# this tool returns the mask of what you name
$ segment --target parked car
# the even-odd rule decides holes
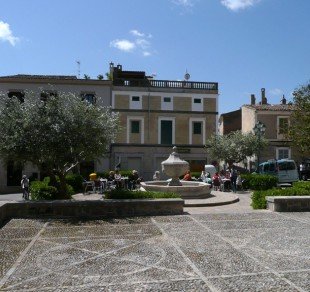
[[[283,159],[279,160],[270,160],[266,162],[261,163],[259,166],[259,173],[262,174],[267,174],[276,175],[280,184],[283,183],[291,183],[299,180],[299,176],[298,171],[296,164],[294,160],[286,159]]]
[[[306,159],[301,163],[299,171],[300,179],[305,181],[309,179],[310,179],[310,159]]]

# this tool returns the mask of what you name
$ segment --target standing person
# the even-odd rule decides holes
[[[213,176],[212,178],[214,190],[217,191],[220,189],[220,177],[218,172],[216,172]]]
[[[237,188],[236,182],[237,178],[237,173],[234,167],[232,167],[230,174],[231,185],[233,193],[234,192],[236,192]]]
[[[23,197],[25,200],[29,200],[29,180],[26,175],[23,175],[22,178],[21,182],[21,186],[23,191]]]
[[[240,172],[238,170],[237,175],[236,182],[237,190],[242,190],[242,180]]]

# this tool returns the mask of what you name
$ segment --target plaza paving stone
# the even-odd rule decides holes
[[[82,221],[78,220],[31,220],[13,219],[0,229],[0,291],[161,291],[310,291],[310,213],[276,213],[265,211],[245,212],[242,205],[242,211],[234,210],[225,213],[212,211],[203,213],[195,212],[179,216],[164,216]]]

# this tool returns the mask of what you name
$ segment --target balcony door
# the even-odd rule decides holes
[[[166,144],[171,145],[173,140],[172,138],[173,136],[173,124],[172,120],[161,120],[161,137],[160,135],[161,141],[160,139],[161,144]]]

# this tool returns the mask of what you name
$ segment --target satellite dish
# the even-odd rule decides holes
[[[184,76],[184,78],[187,82],[190,78],[190,75],[187,71],[186,69],[186,72]]]

